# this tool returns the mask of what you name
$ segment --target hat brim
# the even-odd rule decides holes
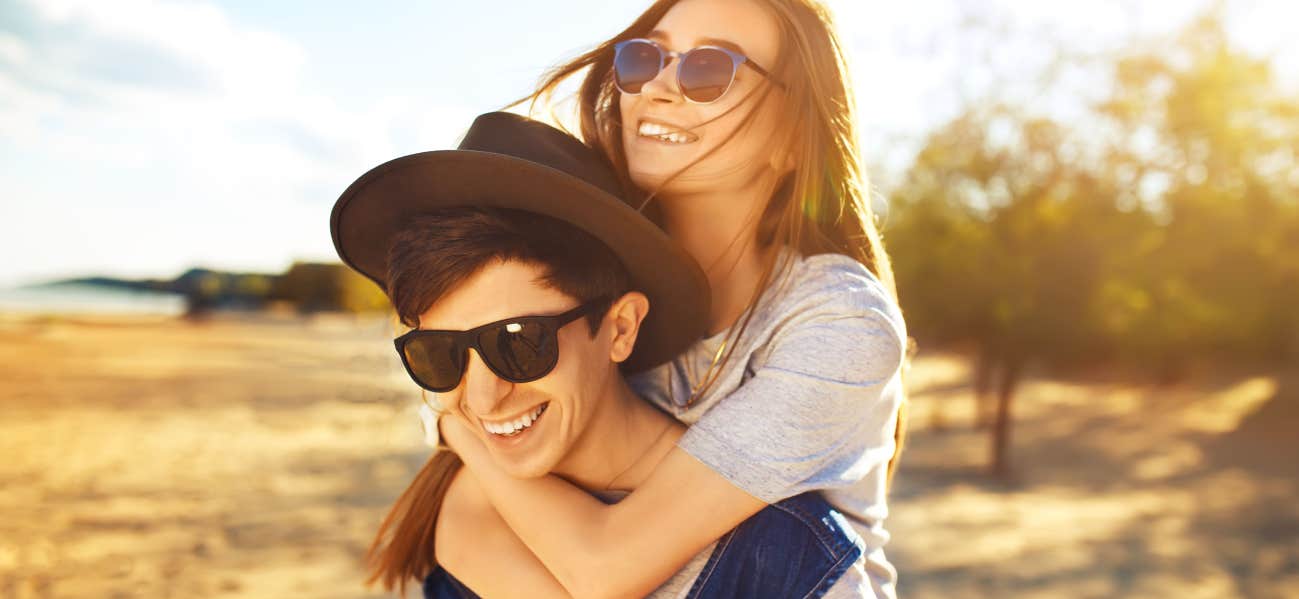
[[[637,372],[665,363],[706,333],[709,301],[708,282],[696,262],[651,221],[608,192],[556,169],[507,155],[467,150],[441,150],[409,155],[382,164],[358,178],[338,199],[331,214],[331,235],[341,260],[386,290],[387,254],[391,238],[414,217],[433,208],[460,206],[490,206],[538,213],[565,221],[596,237],[611,249],[629,271],[633,288],[648,296],[651,308],[642,324],[634,352],[622,366],[625,372]]]

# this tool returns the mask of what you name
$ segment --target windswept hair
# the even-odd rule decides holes
[[[778,242],[807,256],[825,253],[845,254],[863,264],[897,300],[897,291],[891,264],[876,222],[859,140],[857,110],[846,55],[830,10],[818,0],[754,0],[772,15],[779,29],[779,57],[769,68],[775,80],[784,84],[778,93],[768,84],[742,104],[754,107],[765,101],[782,101],[783,130],[774,131],[769,147],[791,149],[795,169],[780,182],[760,217],[755,241],[762,248]],[[646,37],[679,0],[657,0],[623,31],[569,62],[550,70],[532,94],[517,103],[529,102],[532,111],[554,105],[553,97],[562,83],[582,73],[577,99],[579,136],[608,157],[618,172],[631,198],[641,195],[644,214],[658,221],[658,207],[651,201],[658,190],[639,190],[632,184],[622,141],[623,120],[613,74],[614,45],[623,40]],[[773,287],[784,273],[776,273],[777,257],[773,252],[739,327],[732,327],[721,370],[744,333],[762,293]],[[904,394],[898,409],[894,454],[888,465],[888,477],[891,482],[905,440],[907,399]],[[901,366],[905,375],[915,348],[909,340]],[[753,110],[733,135],[737,135],[752,123]],[[694,393],[704,395],[711,385],[708,380]]]

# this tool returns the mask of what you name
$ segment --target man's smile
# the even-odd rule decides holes
[[[547,409],[549,401],[535,407],[519,416],[509,419],[491,421],[483,419],[479,419],[483,429],[491,435],[499,437],[514,437],[531,428],[534,424]]]

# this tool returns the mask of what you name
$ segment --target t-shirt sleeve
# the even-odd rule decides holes
[[[771,504],[809,490],[847,486],[863,478],[871,469],[886,464],[894,451],[894,431],[900,391],[892,387],[902,383],[897,375],[903,359],[904,334],[896,324],[901,316],[864,291],[838,290],[831,296],[810,297],[795,308],[798,312],[772,334],[769,355],[748,380],[706,412],[677,443],[681,448],[753,496]]]

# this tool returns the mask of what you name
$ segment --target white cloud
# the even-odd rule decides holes
[[[125,41],[156,48],[164,55],[210,71],[224,90],[234,97],[259,85],[269,88],[273,97],[292,89],[296,82],[296,74],[306,59],[304,50],[290,42],[270,33],[236,27],[217,7],[204,3],[182,3],[151,0],[117,0],[110,2],[95,0],[43,0],[31,6],[38,15],[54,26],[81,26],[102,39]]]
[[[36,277],[98,272],[167,276],[196,263],[226,268],[277,269],[293,258],[328,259],[334,256],[328,233],[328,212],[339,192],[364,170],[403,152],[451,145],[472,115],[458,106],[430,106],[404,97],[391,97],[358,112],[345,111],[333,98],[314,91],[302,80],[308,54],[290,39],[238,25],[217,7],[205,2],[45,0],[12,5],[13,29],[0,24],[0,198],[0,251],[29,258],[0,266],[0,286]]]

